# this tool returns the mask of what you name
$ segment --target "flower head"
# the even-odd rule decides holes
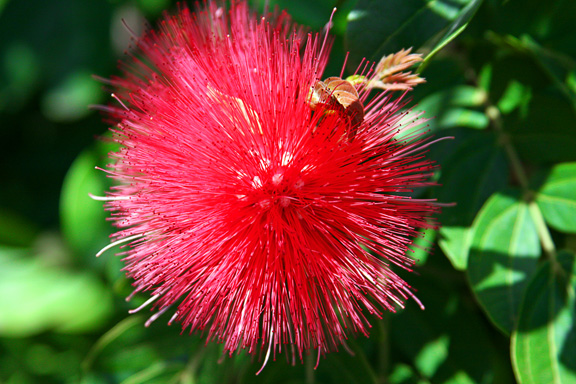
[[[167,16],[157,31],[151,31],[138,41],[138,48],[124,64],[124,76],[110,80],[122,107],[103,107],[115,122],[114,137],[121,146],[107,172],[118,182],[105,199],[117,228],[113,244],[124,243],[127,275],[134,280],[135,292],[149,291],[157,311],[152,320],[173,306],[173,319],[192,331],[201,330],[209,340],[223,342],[230,354],[239,349],[274,355],[288,344],[300,359],[306,349],[316,349],[320,355],[345,343],[348,332],[367,334],[370,326],[367,313],[378,315],[385,310],[393,311],[412,295],[410,287],[392,270],[396,267],[410,269],[415,262],[406,254],[419,229],[435,226],[431,216],[438,208],[433,202],[408,197],[404,192],[429,184],[433,164],[422,156],[428,143],[416,117],[408,120],[401,103],[381,94],[369,100],[368,89],[355,94],[346,82],[325,81],[325,88],[317,87],[328,58],[329,42],[296,27],[284,13],[263,18],[251,13],[244,2],[234,2],[228,10],[210,2],[194,13],[183,6],[175,16]],[[312,102],[314,89],[329,92]]]

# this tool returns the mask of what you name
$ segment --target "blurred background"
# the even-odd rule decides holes
[[[563,382],[576,383],[576,343],[573,260],[576,243],[576,11],[574,0],[447,0],[431,2],[422,0],[270,1],[288,10],[295,20],[317,31],[324,27],[334,6],[338,7],[332,30],[335,42],[327,76],[340,74],[345,52],[350,51],[348,75],[363,56],[373,60],[412,46],[427,58],[419,69],[428,82],[411,92],[416,108],[436,117],[428,124],[436,136],[455,136],[455,140],[440,142],[429,154],[443,166],[437,177],[442,187],[417,193],[458,205],[444,210],[441,220],[446,226],[441,232],[424,234],[434,246],[431,256],[417,250],[418,274],[403,274],[428,309],[422,311],[411,301],[403,311],[374,320],[371,338],[350,338],[353,355],[343,351],[328,355],[314,372],[315,355],[292,368],[282,356],[256,377],[260,364],[249,356],[221,357],[220,345],[205,346],[199,335],[180,334],[179,325],[168,327],[162,319],[145,329],[147,309],[134,316],[126,313],[147,298],[143,295],[126,304],[131,282],[123,277],[122,262],[111,251],[96,259],[95,253],[107,244],[111,230],[101,203],[88,199],[88,193],[102,195],[110,183],[95,166],[105,166],[111,145],[99,139],[109,128],[89,105],[109,103],[110,96],[92,76],[111,77],[130,44],[130,34],[122,24],[122,19],[139,35],[147,21],[153,25],[164,9],[176,10],[174,0],[0,0],[0,313],[0,383],[221,383],[226,382],[485,383],[544,382],[554,368]],[[544,298],[561,303],[558,310],[545,311],[547,300],[533,309],[522,298],[544,292]],[[548,347],[538,333],[544,326],[560,344]],[[560,280],[546,277],[558,262],[566,272]],[[529,380],[522,372],[534,366],[541,379]],[[534,313],[542,315],[539,323],[530,322]],[[261,12],[265,1],[251,2]],[[542,364],[538,355],[554,356]],[[548,282],[553,291],[540,287]]]

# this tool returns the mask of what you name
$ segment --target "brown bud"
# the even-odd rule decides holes
[[[349,81],[336,77],[330,77],[322,81],[317,81],[312,89],[309,104],[314,111],[320,104],[324,106],[326,112],[331,111],[337,111],[343,114],[348,119],[350,126],[348,134],[349,141],[353,140],[360,125],[364,118],[364,108],[360,100],[356,88]]]

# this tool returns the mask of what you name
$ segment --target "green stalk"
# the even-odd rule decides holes
[[[312,353],[311,353],[305,357],[305,383],[308,384],[314,384],[315,382],[315,368],[316,360]]]
[[[382,319],[377,322],[378,328],[378,341],[379,345],[378,352],[378,358],[379,366],[377,367],[378,383],[381,384],[385,384],[388,382],[389,368],[390,347],[389,332],[389,314],[384,312]]]

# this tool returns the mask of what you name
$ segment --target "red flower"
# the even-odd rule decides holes
[[[112,132],[121,149],[111,155],[114,162],[107,171],[118,183],[105,199],[118,230],[113,244],[125,243],[126,274],[134,280],[135,292],[149,291],[158,311],[150,321],[175,305],[174,319],[185,328],[207,332],[207,339],[223,342],[230,355],[239,348],[276,355],[288,343],[301,360],[305,349],[316,349],[320,355],[345,343],[348,332],[368,333],[367,313],[379,315],[384,310],[394,311],[411,294],[411,288],[392,271],[392,264],[408,270],[415,263],[406,254],[418,229],[435,226],[430,216],[439,209],[432,201],[409,198],[403,192],[429,185],[433,164],[424,158],[425,147],[429,144],[415,117],[405,125],[407,113],[400,113],[401,103],[380,95],[369,101],[367,91],[361,92],[356,108],[365,116],[352,116],[335,94],[311,104],[311,94],[328,60],[328,43],[295,27],[285,14],[263,18],[251,13],[244,2],[235,2],[228,11],[212,3],[194,14],[185,7],[139,41],[137,50],[124,65],[124,76],[110,80],[123,107],[103,107],[118,125]]]

